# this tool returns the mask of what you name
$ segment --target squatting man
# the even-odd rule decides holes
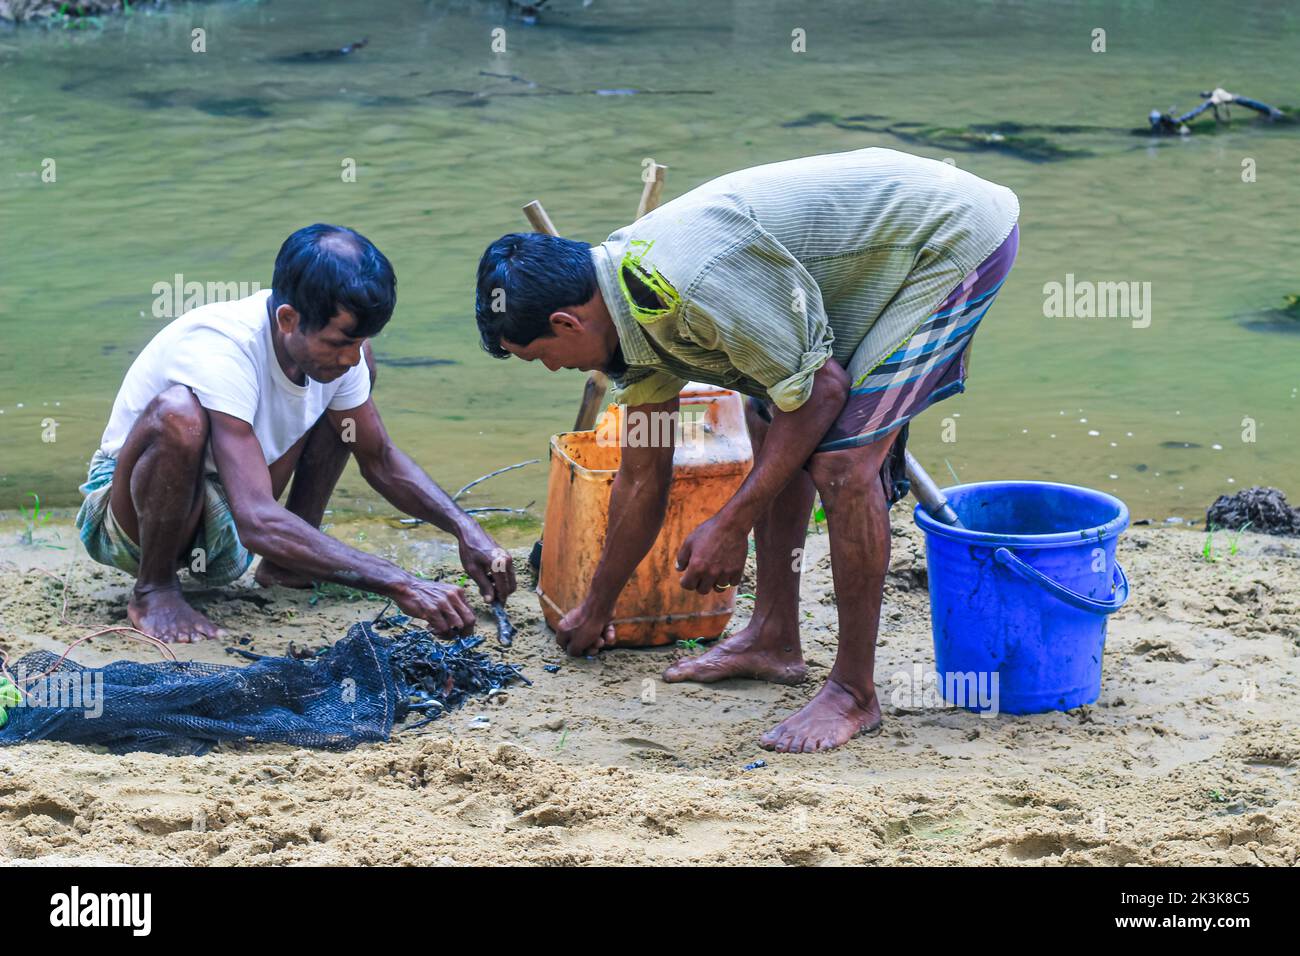
[[[462,588],[414,576],[388,561],[350,547],[318,530],[330,497],[351,453],[368,483],[396,508],[456,536],[462,565],[486,599],[503,600],[517,588],[510,556],[411,459],[390,440],[372,395],[376,369],[368,341],[388,324],[396,303],[395,275],[387,258],[366,238],[347,228],[317,223],[297,231],[284,242],[276,259],[271,290],[198,308],[171,322],[155,336],[129,367],[98,449],[92,458],[77,523],[87,551],[95,560],[131,573],[137,578],[128,602],[128,619],[141,631],[167,641],[192,641],[219,635],[221,630],[182,597],[177,568],[214,587],[240,578],[259,554],[258,584],[309,587],[315,580],[345,584],[389,597],[404,611],[446,637],[470,632],[475,619]]]
[[[481,344],[492,356],[542,362],[549,369],[604,370],[629,418],[678,412],[680,391],[692,379],[748,394],[747,421],[755,455],[753,468],[736,494],[686,538],[677,557],[682,587],[704,593],[740,583],[751,530],[757,543],[757,601],[749,624],[699,657],[677,661],[664,672],[665,681],[715,681],[739,676],[792,684],[807,677],[799,640],[800,555],[815,494],[820,494],[827,515],[840,644],[827,682],[807,705],[761,736],[762,746],[791,753],[833,748],[880,725],[881,711],[873,678],[875,647],[890,545],[889,506],[899,497],[906,423],[932,403],[963,390],[971,338],[1012,266],[1018,245],[1019,202],[1011,191],[943,163],[875,148],[795,160],[735,172],[705,184],[621,229],[597,246],[542,234],[507,234],[487,247],[478,269],[476,317]],[[612,490],[608,534],[588,595],[558,623],[557,640],[572,656],[592,654],[613,643],[612,612],[621,591],[661,530],[671,484],[673,444],[651,442],[625,446]]]

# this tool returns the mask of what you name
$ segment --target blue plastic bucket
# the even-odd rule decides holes
[[[1108,616],[1124,604],[1130,591],[1126,575],[1115,559],[1116,540],[1129,523],[1128,508],[1118,498],[1087,488],[1048,482],[1011,481],[964,484],[943,490],[964,528],[942,525],[918,506],[913,517],[925,534],[937,678],[945,700],[954,706],[1019,714],[1071,709],[1094,701],[1100,692],[1101,666]]]

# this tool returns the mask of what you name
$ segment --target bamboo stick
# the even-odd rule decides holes
[[[660,203],[665,176],[668,166],[656,163],[652,165],[654,175],[645,182],[640,200],[637,209],[636,218],[639,219],[656,208]]]

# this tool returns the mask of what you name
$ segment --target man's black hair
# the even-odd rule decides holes
[[[272,312],[282,304],[289,304],[299,313],[301,330],[311,332],[323,329],[338,312],[345,311],[355,318],[356,324],[351,333],[354,338],[372,337],[382,330],[392,315],[396,299],[394,271],[387,258],[364,236],[347,227],[318,223],[297,230],[285,240],[276,258],[272,286]]]
[[[477,274],[476,319],[483,349],[497,358],[508,358],[510,354],[501,344],[503,338],[516,345],[525,346],[540,337],[552,334],[549,318],[553,312],[584,304],[594,296],[598,287],[589,245],[578,241],[534,233],[505,235],[488,246],[480,261]]]

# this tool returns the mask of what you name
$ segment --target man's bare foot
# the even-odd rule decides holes
[[[761,623],[752,622],[739,632],[721,641],[702,655],[678,660],[668,667],[662,675],[665,682],[693,681],[709,683],[731,678],[748,678],[783,684],[798,684],[806,678],[807,670],[803,660],[796,626],[790,638],[765,635]]]
[[[186,643],[225,636],[225,632],[184,600],[178,586],[171,588],[162,588],[145,592],[133,591],[127,606],[129,619],[135,628],[167,643],[177,642]]]
[[[805,753],[831,749],[842,745],[860,733],[873,731],[881,725],[881,714],[878,700],[874,693],[865,708],[850,691],[833,679],[829,679],[816,696],[800,710],[760,737],[760,744],[763,748],[780,752]]]
[[[260,562],[255,575],[255,581],[258,586],[263,587],[277,586],[298,589],[310,589],[314,583],[311,578],[284,568],[264,558]]]

